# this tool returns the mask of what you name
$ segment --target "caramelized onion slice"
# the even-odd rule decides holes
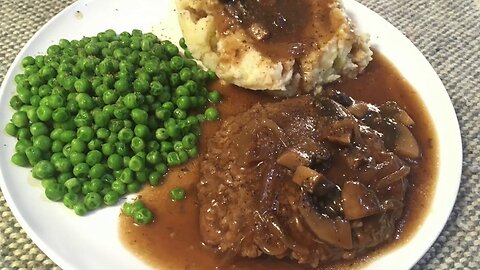
[[[394,152],[400,156],[407,158],[414,159],[419,158],[420,154],[420,150],[417,142],[414,136],[406,126],[402,124],[397,124],[396,127],[397,134],[395,142]]]
[[[380,179],[377,183],[377,189],[381,189],[386,187],[396,182],[397,181],[402,179],[406,177],[410,172],[410,167],[406,165],[404,165],[394,172]]]
[[[308,166],[310,162],[310,161],[306,155],[292,149],[289,149],[281,154],[277,159],[276,162],[281,165],[289,169],[294,170],[299,166]]]
[[[348,220],[354,220],[373,215],[379,213],[381,210],[380,204],[378,199],[374,192],[369,189],[359,182],[347,181],[343,186],[341,195],[342,197],[342,204],[345,217]]]
[[[300,186],[306,191],[310,193],[314,194],[318,196],[322,196],[332,188],[334,187],[334,184],[326,178],[323,174],[312,169],[304,166],[298,166],[294,174],[292,179],[296,184]]]
[[[318,239],[336,247],[347,249],[352,249],[353,245],[352,240],[352,236],[351,227],[349,221],[343,219],[339,217],[332,219],[325,216],[320,215],[309,203],[304,202],[299,208],[299,210],[305,221],[307,225],[310,229],[318,238]]]

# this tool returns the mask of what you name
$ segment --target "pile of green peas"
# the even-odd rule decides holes
[[[192,58],[190,53],[183,55],[175,44],[167,40],[159,40],[155,35],[135,30],[118,34],[111,29],[93,36],[71,41],[63,39],[48,48],[46,55],[28,56],[22,60],[23,73],[15,75],[16,93],[10,100],[10,105],[15,111],[4,131],[18,139],[11,159],[14,164],[25,167],[32,167],[32,176],[42,181],[46,197],[53,201],[60,201],[80,215],[104,206],[114,205],[125,194],[138,192],[144,184],[157,185],[161,182],[169,167],[183,164],[198,154],[197,142],[201,132],[200,123],[206,120],[213,121],[220,117],[216,107],[208,105],[220,102],[222,96],[216,91],[208,91],[207,83],[216,78],[214,72],[202,70]],[[179,44],[188,52],[183,38]]]

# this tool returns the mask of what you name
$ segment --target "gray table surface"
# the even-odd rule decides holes
[[[480,269],[479,241],[480,191],[479,175],[480,169],[480,42],[480,0],[455,1],[451,0],[418,0],[414,1],[404,0],[361,0],[361,2],[382,16],[405,34],[427,58],[441,78],[451,98],[460,124],[463,144],[463,170],[460,189],[454,209],[442,233],[434,244],[413,269]],[[36,31],[52,17],[74,1],[68,0],[0,0],[0,82],[2,82],[7,71],[15,56]],[[54,269],[58,268],[28,237],[14,217],[0,191],[0,269]]]

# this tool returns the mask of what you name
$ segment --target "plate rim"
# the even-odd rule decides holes
[[[453,134],[457,140],[453,144],[459,146],[456,153],[452,153],[453,159],[457,160],[454,170],[458,180],[458,184],[453,187],[449,195],[455,194],[453,199],[448,200],[448,211],[442,211],[440,222],[441,226],[437,226],[437,231],[431,235],[426,243],[422,245],[424,247],[421,252],[417,252],[413,255],[414,259],[409,267],[415,265],[426,253],[440,235],[448,221],[453,209],[461,182],[462,171],[463,149],[460,127],[456,113],[451,99],[447,91],[438,74],[418,48],[399,30],[384,18],[377,13],[366,6],[354,0],[343,0],[344,6],[348,6],[354,8],[362,8],[367,9],[383,20],[386,26],[394,29],[417,51],[423,62],[427,63],[429,69],[436,75],[437,83],[440,83],[442,90],[442,95],[446,95],[450,102],[449,108],[446,108],[448,115],[455,118]],[[74,265],[52,249],[42,237],[36,233],[34,228],[25,219],[20,209],[16,207],[15,201],[12,197],[3,177],[3,173],[2,166],[0,166],[0,186],[8,206],[18,222],[35,244],[50,258],[57,264],[63,268],[70,269],[76,268]],[[9,67],[0,86],[0,94],[2,99],[11,94],[5,94],[7,86],[7,82],[12,80],[15,74],[15,70],[19,68],[19,64],[24,56],[26,51],[36,39],[40,36],[52,25],[53,25],[66,14],[81,5],[100,0],[79,0],[67,6],[52,17],[35,32],[18,53]],[[405,246],[415,238],[419,234],[420,230],[416,230],[408,241],[401,246]],[[432,197],[430,205],[430,209],[434,207]],[[434,187],[435,192],[434,197],[437,196],[437,186]],[[440,178],[440,167],[439,170],[437,178]],[[428,217],[425,216],[422,225]],[[433,127],[437,133],[437,127]],[[433,116],[429,113],[430,116],[433,120]],[[396,65],[392,60],[392,65]],[[421,99],[425,104],[425,99]],[[438,146],[440,152],[441,145]],[[437,179],[436,186],[439,180]],[[377,44],[373,44],[373,47]]]

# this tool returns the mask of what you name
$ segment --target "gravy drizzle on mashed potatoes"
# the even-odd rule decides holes
[[[283,0],[176,0],[181,28],[187,45],[195,58],[201,60],[206,67],[215,71],[219,78],[242,87],[254,90],[277,90],[276,95],[294,95],[299,91],[303,92],[320,91],[322,85],[339,79],[343,77],[354,78],[365,68],[372,58],[372,52],[369,47],[368,35],[360,35],[355,32],[340,3],[335,0],[299,0],[295,1]]]

